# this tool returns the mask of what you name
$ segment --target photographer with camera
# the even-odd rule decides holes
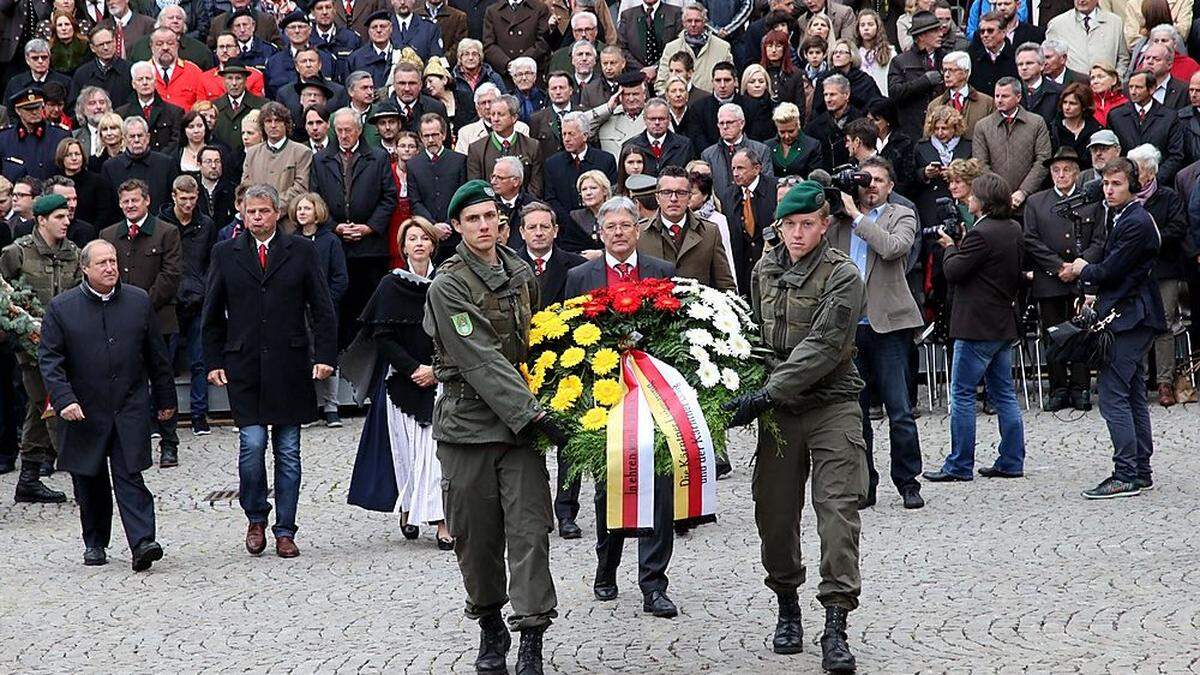
[[[981,381],[985,381],[987,394],[996,410],[1000,434],[999,455],[993,466],[978,469],[980,476],[1014,478],[1022,476],[1025,451],[1022,417],[1017,403],[1012,375],[1012,344],[1019,334],[1015,302],[1022,282],[1021,226],[1011,218],[1011,187],[1003,178],[988,171],[973,181],[970,209],[977,219],[975,225],[958,243],[946,232],[939,234],[938,243],[944,250],[944,273],[953,290],[955,301],[951,307],[950,336],[954,341],[952,369],[951,452],[939,471],[924,473],[925,479],[936,482],[970,481],[973,477],[975,450],[975,391]]]
[[[860,395],[870,483],[864,506],[874,505],[879,478],[872,456],[873,435],[868,410],[872,391],[882,400],[889,420],[892,480],[903,499],[905,508],[915,509],[924,506],[917,477],[921,470],[921,456],[918,435],[908,394],[908,355],[913,329],[923,326],[921,313],[905,279],[909,253],[916,237],[917,221],[912,208],[888,202],[895,182],[892,166],[885,158],[871,157],[861,162],[860,171],[870,176],[870,184],[856,187],[854,199],[848,192],[846,185],[835,176],[834,185],[841,190],[842,209],[835,216],[827,234],[828,241],[851,257],[867,284],[867,311],[857,328],[855,365],[867,384]]]
[[[1083,492],[1086,499],[1104,499],[1134,496],[1153,486],[1150,462],[1153,446],[1147,397],[1144,359],[1156,334],[1166,329],[1164,312],[1153,270],[1159,254],[1161,239],[1154,219],[1136,197],[1142,189],[1137,166],[1125,157],[1107,163],[1102,172],[1105,212],[1108,233],[1101,260],[1090,264],[1085,258],[1077,258],[1068,266],[1080,278],[1089,292],[1096,293],[1096,312],[1112,336],[1107,358],[1100,368],[1097,380],[1100,412],[1107,424],[1114,450],[1114,472],[1094,488]]]
[[[1098,204],[1081,203],[1076,197],[1083,191],[1076,185],[1082,163],[1075,150],[1069,146],[1063,146],[1046,162],[1053,184],[1053,188],[1033,194],[1026,203],[1024,213],[1024,247],[1034,269],[1031,296],[1037,303],[1042,332],[1069,319],[1074,315],[1073,304],[1079,292],[1074,273],[1066,261],[1081,257],[1093,262],[1099,259],[1104,245],[1104,222]],[[1067,365],[1047,360],[1051,394],[1044,404],[1044,411],[1055,412],[1070,407],[1080,411],[1090,410],[1090,373],[1087,363],[1071,363],[1069,380]],[[1071,207],[1073,203],[1082,205],[1064,209],[1060,204]],[[1047,335],[1045,344],[1051,344]]]

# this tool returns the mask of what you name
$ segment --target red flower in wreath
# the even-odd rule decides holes
[[[588,318],[594,318],[604,313],[608,308],[608,303],[602,299],[598,301],[594,299],[584,304],[582,308],[584,316]]]
[[[681,303],[679,299],[670,294],[661,294],[653,297],[653,307],[658,310],[668,312],[675,312],[680,309]]]
[[[612,307],[614,311],[624,314],[632,314],[639,310],[642,305],[642,298],[635,290],[629,289],[624,289],[614,294],[612,301]]]

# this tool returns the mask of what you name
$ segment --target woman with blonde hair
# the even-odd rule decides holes
[[[1094,98],[1094,116],[1101,126],[1107,126],[1107,116],[1111,110],[1130,101],[1123,92],[1121,80],[1118,72],[1112,64],[1107,62],[1098,62],[1092,65],[1090,73],[1090,85]]]
[[[932,109],[926,118],[923,139],[914,146],[913,166],[916,174],[914,183],[918,188],[916,203],[918,215],[923,223],[934,223],[941,219],[937,216],[937,199],[951,197],[948,182],[948,168],[954,161],[972,158],[972,142],[965,137],[966,124],[962,114],[952,106],[942,105]]]
[[[99,153],[88,158],[88,170],[93,172],[100,173],[101,168],[106,161],[116,156],[125,150],[125,141],[123,123],[123,118],[115,112],[108,112],[101,115],[97,121],[97,127],[100,140],[103,147]]]
[[[601,170],[590,170],[583,173],[575,182],[583,207],[570,212],[571,223],[564,225],[559,235],[564,249],[579,253],[590,260],[603,253],[603,245],[599,237],[598,218],[599,207],[614,195],[611,181]]]
[[[882,95],[887,96],[887,80],[890,61],[897,53],[895,48],[891,45],[880,14],[872,9],[863,9],[858,15],[855,31],[855,36],[858,43],[857,49],[862,70],[872,77]]]
[[[398,234],[406,265],[383,277],[360,317],[362,327],[355,345],[342,360],[345,368],[362,356],[354,351],[373,352],[374,364],[367,388],[359,388],[360,396],[369,392],[372,401],[361,436],[349,490],[348,502],[366,509],[399,513],[402,533],[408,540],[419,537],[418,525],[437,525],[436,542],[440,550],[453,550],[454,543],[445,521],[442,502],[442,475],[433,434],[433,407],[438,384],[432,368],[433,343],[422,327],[427,293],[434,273],[433,257],[440,236],[434,224],[416,215],[403,223]]]
[[[765,67],[755,62],[746,67],[742,74],[741,80],[742,108],[745,119],[744,134],[751,139],[761,142],[771,138],[775,131],[771,118],[775,99],[772,81]]]

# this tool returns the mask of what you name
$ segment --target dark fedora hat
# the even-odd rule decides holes
[[[1057,150],[1052,156],[1043,161],[1043,165],[1048,168],[1057,162],[1064,161],[1074,162],[1078,167],[1082,167],[1082,163],[1075,149],[1064,145]]]
[[[929,11],[919,11],[912,15],[911,27],[909,31],[909,36],[915,36],[928,31],[941,28],[941,24],[933,13]]]

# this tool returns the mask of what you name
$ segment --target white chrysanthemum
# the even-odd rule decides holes
[[[717,340],[712,348],[718,355],[726,357],[734,357],[733,350],[728,340]]]
[[[741,325],[736,315],[728,311],[718,311],[713,319],[713,326],[727,335],[731,335],[740,333]]]
[[[714,312],[710,306],[702,302],[696,302],[688,305],[687,310],[687,314],[690,318],[702,321],[707,321],[713,318]]]
[[[703,347],[711,346],[714,342],[713,336],[706,330],[698,328],[686,330],[685,335],[686,339],[693,345],[697,345]]]
[[[710,362],[711,359],[708,353],[703,347],[696,345],[692,345],[689,349],[689,354],[697,361],[702,364]]]
[[[712,388],[720,381],[721,375],[718,367],[714,364],[710,362],[702,362],[697,370],[697,374],[700,380],[701,384],[704,388]]]
[[[721,369],[721,381],[724,387],[732,392],[736,392],[740,386],[740,378],[737,372],[727,367]]]
[[[728,346],[731,356],[740,359],[745,359],[750,357],[752,348],[750,342],[741,335],[732,335],[727,341]]]

